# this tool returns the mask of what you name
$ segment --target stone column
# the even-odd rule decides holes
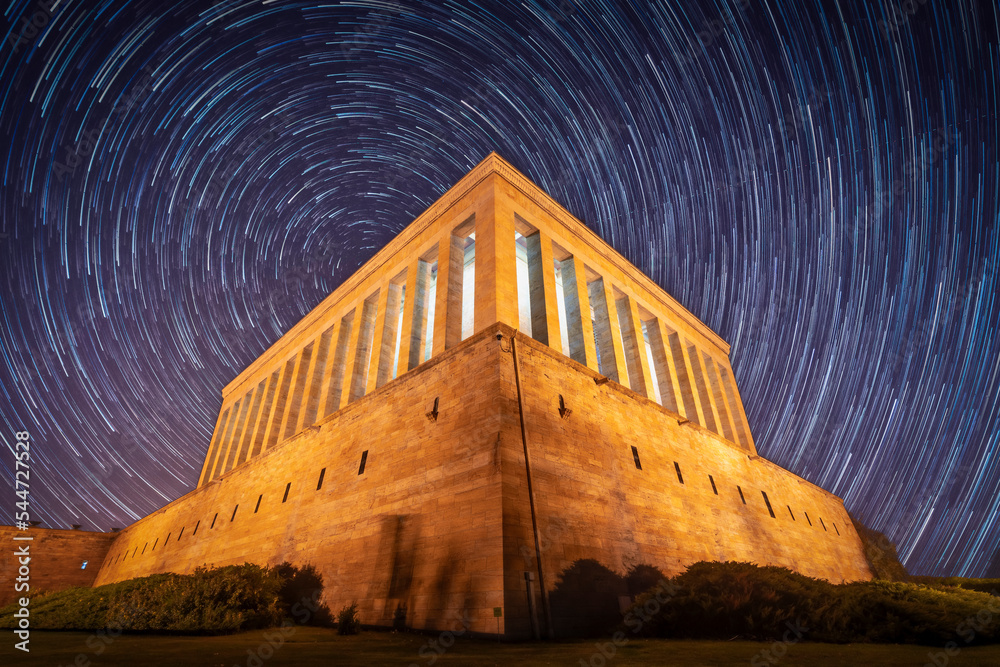
[[[539,230],[525,238],[527,251],[527,258],[529,281],[529,298],[531,317],[532,338],[548,346],[558,352],[562,352],[555,284],[555,269],[551,239],[544,235]]]
[[[380,292],[386,292],[384,288],[364,301],[359,307],[360,312],[356,315],[352,331],[346,367],[350,377],[347,389],[346,400],[341,407],[364,396],[366,392],[367,382],[370,372],[371,349],[374,332],[374,326],[378,310],[378,301]]]
[[[561,262],[563,274],[563,287],[568,331],[569,357],[597,372],[598,368],[590,306],[587,287],[585,265],[574,255]]]
[[[293,356],[284,362],[281,373],[281,378],[272,410],[270,421],[265,438],[264,447],[265,452],[278,444],[281,440],[281,431],[288,402],[288,396],[295,371],[297,357]]]
[[[603,278],[599,278],[588,284],[588,290],[595,317],[595,335],[600,352],[601,362],[600,372],[611,380],[622,384],[626,381],[627,373],[621,336],[617,323],[612,323],[611,316],[615,304],[611,286]]]
[[[355,308],[341,318],[335,337],[335,348],[331,351],[332,357],[325,405],[324,410],[324,417],[338,411],[346,402],[347,393],[344,388],[350,383],[345,383],[345,377],[349,378],[349,367],[347,361],[349,355],[350,343],[354,329],[354,323],[357,317],[357,309]]]
[[[682,374],[680,364],[677,371],[687,379],[686,388],[682,379],[682,389],[685,393],[685,403],[689,396],[693,413],[687,415],[688,419],[693,419],[703,426],[707,426],[706,413],[711,411],[704,409],[698,387],[697,377],[689,353],[689,349],[678,333],[671,336],[672,347],[676,343],[678,352],[683,369]]]
[[[398,376],[417,366],[421,362],[425,344],[424,325],[426,317],[427,289],[429,280],[430,264],[422,259],[417,259],[407,269],[405,296],[397,372]]]
[[[234,462],[234,467],[245,461],[249,460],[252,450],[253,439],[257,429],[257,425],[259,418],[259,412],[267,384],[267,377],[260,381],[253,395],[253,400],[251,407],[243,433],[242,441]]]
[[[271,375],[268,384],[264,400],[255,430],[250,458],[254,458],[261,453],[265,439],[265,435],[271,418],[274,399],[281,377],[280,366],[279,369],[274,371]]]
[[[662,322],[658,319],[654,319],[647,322],[647,327],[655,372],[660,396],[661,405],[667,409],[682,415],[678,397],[680,393],[676,373],[671,356],[668,349],[667,337]]]
[[[641,321],[635,300],[624,294],[616,300],[616,307],[621,333],[624,354],[628,371],[630,388],[645,397],[652,399],[655,395],[650,376]]]
[[[753,438],[746,415],[743,403],[727,360],[726,366],[720,365],[720,373],[723,383],[733,414],[741,444],[753,455],[757,454]]]
[[[303,428],[310,426],[319,420],[319,405],[325,405],[329,374],[328,369],[331,365],[330,355],[333,345],[336,323],[327,328],[319,338],[318,345],[314,355],[314,363],[307,389],[308,396],[301,426]]]
[[[705,420],[704,426],[717,434],[721,434],[718,414],[708,388],[706,374],[701,356],[695,345],[689,345],[687,351],[691,366],[694,383],[701,404],[702,414]]]
[[[462,325],[462,305],[464,270],[464,259],[465,237],[448,232],[438,245],[438,266],[433,343],[432,348],[432,357],[437,356],[461,341]]]
[[[515,223],[512,205],[506,193],[507,184],[494,173],[483,180],[486,188],[480,192],[475,217],[475,307],[473,333],[479,332],[497,322],[502,322],[514,328],[519,326],[516,270]]]
[[[241,401],[241,405],[238,413],[238,417],[235,423],[226,457],[220,470],[220,475],[234,468],[237,456],[241,443],[241,436],[246,423],[247,414],[252,400],[253,391],[251,390],[245,394]]]
[[[704,351],[702,353],[713,397],[719,416],[724,437],[731,442],[739,444],[735,431],[735,426],[727,406],[727,400],[720,379],[717,365],[714,359]]]
[[[229,409],[228,407],[224,409],[220,409],[215,428],[213,432],[213,437],[203,465],[203,469],[199,478],[198,487],[210,481],[212,468],[219,448],[219,444],[228,419]]]
[[[296,372],[284,433],[284,438],[288,438],[297,434],[301,429],[301,418],[304,411],[303,406],[306,396],[306,389],[313,372],[315,341],[311,341],[300,352]]]
[[[404,275],[396,278],[382,289],[374,332],[372,353],[366,393],[370,393],[393,378],[393,374],[398,328],[400,302],[402,297]]]

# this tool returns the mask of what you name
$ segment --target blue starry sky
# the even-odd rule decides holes
[[[987,0],[722,0],[649,2],[447,2],[247,0],[193,1],[14,0],[5,9],[0,50],[0,312],[0,433],[4,479],[0,521],[14,521],[13,441],[19,429],[32,433],[31,513],[46,526],[105,530],[129,524],[194,487],[220,405],[222,387],[489,152],[500,153],[727,340],[760,454],[844,498],[848,510],[895,541],[911,573],[1000,577],[1000,363],[998,327],[1000,10]]]

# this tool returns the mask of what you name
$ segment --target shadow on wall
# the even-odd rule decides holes
[[[659,569],[653,566],[642,564],[632,567],[625,576],[619,575],[593,559],[583,559],[575,562],[559,575],[555,589],[551,592],[549,598],[555,635],[560,638],[599,636],[622,621],[622,617],[636,596],[648,590],[665,577]]]

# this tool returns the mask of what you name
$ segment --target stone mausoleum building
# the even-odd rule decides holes
[[[222,405],[196,489],[105,540],[95,585],[156,573],[249,562],[313,564],[325,579],[324,601],[334,610],[355,600],[365,624],[496,633],[515,638],[571,632],[607,601],[616,608],[628,591],[615,584],[631,568],[645,563],[672,575],[699,560],[735,560],[782,566],[833,582],[871,578],[861,543],[839,498],[758,456],[724,341],[502,158],[492,153],[224,388]]]

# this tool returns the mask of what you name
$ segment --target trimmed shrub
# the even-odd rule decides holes
[[[657,588],[639,596],[627,614],[621,629],[643,636],[726,639],[740,638],[765,641],[799,639],[830,642],[873,642],[941,645],[954,640],[959,646],[1000,641],[1000,601],[987,594],[959,588],[877,580],[835,585],[778,567],[761,567],[748,563],[716,563],[700,562],[668,582],[673,595],[663,604],[651,604]]]
[[[312,572],[289,567],[279,570],[247,563],[241,566],[228,566],[210,569],[199,568],[191,575],[160,574],[115,583],[93,588],[73,588],[42,596],[33,596],[30,607],[32,628],[54,630],[95,630],[108,628],[123,631],[166,632],[196,634],[219,634],[278,626],[289,613],[289,600],[297,601],[298,585],[321,580]],[[16,607],[12,604],[0,610],[0,628],[14,628],[16,619],[12,616]],[[310,614],[322,619],[322,613]]]

